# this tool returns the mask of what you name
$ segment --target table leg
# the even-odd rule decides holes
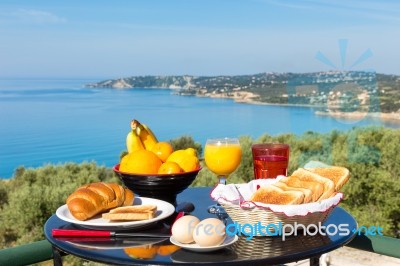
[[[320,264],[320,256],[314,256],[316,257],[311,257],[310,260],[310,266],[319,266]]]
[[[61,251],[57,249],[57,248],[53,246],[52,248],[53,258],[53,265],[56,266],[62,266],[62,256]]]

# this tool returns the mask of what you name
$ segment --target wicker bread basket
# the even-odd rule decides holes
[[[286,205],[264,204],[257,202],[253,202],[249,200],[250,196],[257,188],[253,188],[261,183],[259,182],[277,182],[269,180],[252,181],[246,184],[241,184],[219,185],[212,191],[210,196],[222,206],[233,221],[240,225],[248,224],[253,225],[259,224],[270,229],[269,231],[274,230],[278,227],[286,231],[291,229],[282,226],[289,224],[301,229],[310,225],[318,226],[319,223],[323,223],[333,210],[340,202],[343,197],[343,193],[337,193],[330,198],[317,202],[294,205]],[[248,228],[243,228],[246,233],[252,229]]]
[[[287,216],[286,214],[272,211],[268,209],[256,207],[250,209],[246,209],[234,204],[228,203],[221,203],[221,207],[222,206],[233,221],[243,225],[248,224],[254,225],[260,222],[262,226],[265,226],[273,224],[278,227],[279,225],[283,226],[287,224],[296,225],[303,225],[306,227],[312,224],[317,226],[319,222],[323,223],[333,210],[335,206],[333,206],[323,212],[317,212],[309,213],[305,215]],[[245,229],[246,232],[250,229]]]

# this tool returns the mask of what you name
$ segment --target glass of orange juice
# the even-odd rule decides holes
[[[226,184],[226,180],[231,173],[234,172],[239,165],[241,160],[242,153],[240,144],[238,138],[218,138],[214,139],[208,139],[206,143],[205,148],[204,155],[206,164],[209,169],[218,176],[220,184]]]

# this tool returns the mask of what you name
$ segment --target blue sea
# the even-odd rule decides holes
[[[36,167],[51,163],[94,161],[109,168],[118,162],[119,155],[125,148],[125,138],[130,129],[130,121],[134,118],[150,126],[160,140],[168,140],[189,134],[198,142],[204,145],[208,137],[237,137],[246,135],[257,138],[266,133],[273,135],[284,133],[302,134],[307,131],[328,132],[334,129],[346,130],[356,126],[372,125],[384,125],[390,127],[400,127],[398,124],[384,124],[378,119],[365,119],[356,122],[342,121],[329,117],[314,115],[314,108],[242,104],[226,99],[204,98],[174,95],[171,89],[138,89],[122,90],[102,88],[85,88],[84,84],[99,80],[87,79],[2,79],[0,85],[0,178],[11,178],[17,166]]]

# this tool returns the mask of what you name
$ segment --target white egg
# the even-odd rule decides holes
[[[180,218],[176,221],[175,222],[172,227],[172,235],[174,239],[181,243],[188,244],[186,243],[191,243],[194,241],[193,236],[193,232],[195,228],[200,221],[197,217],[191,215],[187,215]]]
[[[197,224],[193,232],[193,238],[196,243],[200,246],[205,247],[216,246],[221,244],[225,240],[226,236],[226,231],[224,223],[220,220],[216,218],[209,218],[203,220]]]

